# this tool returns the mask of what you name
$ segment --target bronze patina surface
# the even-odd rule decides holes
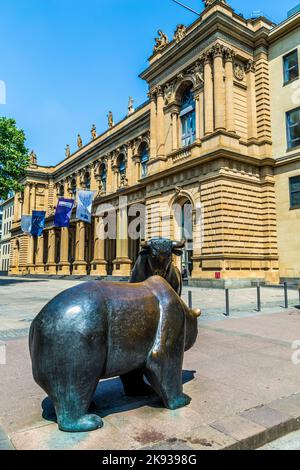
[[[167,408],[174,409],[187,405],[191,399],[183,393],[182,380],[182,367],[184,351],[192,347],[197,337],[197,318],[201,311],[191,311],[165,280],[157,275],[142,283],[132,284],[95,281],[71,288],[58,295],[45,306],[32,323],[29,342],[34,379],[50,397],[55,407],[58,425],[61,430],[71,432],[90,431],[103,426],[101,418],[88,412],[96,387],[100,379],[123,375],[139,370],[143,372]]]
[[[172,259],[173,255],[178,256],[182,256],[183,252],[182,250],[185,245],[185,241],[174,241],[164,238],[154,238],[150,240],[143,242],[141,250],[132,272],[130,282],[134,283],[143,281],[154,275],[158,275],[164,278],[180,296],[182,292],[182,276],[177,267],[173,264]]]

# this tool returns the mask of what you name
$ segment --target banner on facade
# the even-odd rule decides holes
[[[32,214],[32,218],[31,235],[34,236],[40,237],[42,234],[45,226],[45,222],[46,212],[44,211],[33,211]]]
[[[92,205],[95,192],[93,191],[89,191],[81,190],[78,192],[77,201],[77,207],[76,218],[85,222],[90,223],[91,223],[92,215]]]
[[[21,229],[23,232],[24,233],[28,235],[30,234],[31,235],[32,220],[32,216],[26,215],[22,215],[21,220]]]
[[[58,227],[69,227],[72,211],[74,204],[74,200],[72,199],[59,198],[54,218],[54,225]]]

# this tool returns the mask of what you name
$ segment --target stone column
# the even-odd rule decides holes
[[[23,215],[30,215],[30,188],[28,183],[25,187],[24,192],[24,196],[23,211]]]
[[[34,248],[35,240],[33,236],[28,236],[28,244],[27,261],[27,265],[28,273],[30,274],[34,273],[35,269],[34,262]]]
[[[205,134],[204,121],[204,91],[203,88],[199,95],[199,110],[200,114],[199,121],[199,125],[200,139],[201,141]]]
[[[157,154],[157,98],[156,93],[157,92],[153,91],[150,94],[150,98],[151,102],[150,107],[150,158],[152,159],[156,158]]]
[[[157,96],[157,156],[164,156],[165,154],[165,134],[164,129],[165,125],[164,120],[164,102],[163,89],[162,87],[158,87]]]
[[[215,116],[215,130],[225,130],[225,88],[224,83],[223,60],[223,48],[220,44],[216,44],[213,49],[213,59],[214,81],[214,94]]]
[[[205,135],[211,134],[214,130],[214,113],[213,109],[214,104],[213,89],[212,70],[211,57],[210,52],[207,52],[204,57],[204,95],[205,117]]]
[[[68,180],[67,178],[63,181],[64,189],[64,196],[65,198],[69,198],[70,197],[69,188],[68,190],[69,183],[68,185]]]
[[[113,178],[112,165],[112,161],[111,156],[110,156],[105,159],[107,173],[106,180],[106,194],[112,193],[113,191]]]
[[[87,273],[87,263],[85,260],[85,223],[82,221],[77,221],[76,226],[76,259],[73,265],[74,269],[73,274],[76,275],[86,275]]]
[[[39,237],[37,237],[37,245],[36,258],[35,273],[38,274],[44,274],[45,270],[44,261],[43,263],[44,253],[44,237],[43,235]]]
[[[178,131],[179,133],[178,124],[178,117],[179,113],[178,110],[174,110],[171,114],[172,118],[172,150],[174,151],[178,150]]]
[[[31,184],[30,197],[30,214],[32,214],[32,211],[36,209],[36,188],[35,184]]]
[[[235,123],[234,100],[234,86],[233,67],[234,51],[229,49],[225,50],[225,61],[226,95],[226,130],[229,132],[235,132]]]
[[[200,112],[201,114],[200,105],[200,97],[198,93],[196,96],[195,94],[195,108],[196,126],[196,142],[200,143],[200,125],[201,119]]]
[[[132,160],[133,152],[132,145],[133,144],[129,143],[127,149],[127,176],[129,185],[131,186],[137,183],[135,171],[133,170],[134,166],[134,162]]]
[[[95,172],[93,164],[90,164],[89,166],[90,178],[91,184],[91,188],[89,188],[93,191],[97,191],[97,184],[95,176]]]
[[[113,262],[114,267],[113,272],[113,276],[130,276],[132,262],[128,257],[128,222],[127,207],[120,207],[117,212],[117,229],[116,252],[116,258]]]
[[[258,135],[257,122],[257,116],[256,95],[255,66],[254,61],[250,60],[247,65],[246,71],[247,91],[247,103],[248,125],[248,139],[257,139]]]
[[[107,263],[105,259],[105,241],[104,222],[102,217],[95,217],[94,224],[94,258],[91,264],[92,266],[91,275],[103,276],[107,276]]]
[[[48,231],[48,247],[47,268],[47,274],[51,275],[55,275],[57,272],[55,260],[55,248],[56,244],[55,229],[53,228]]]
[[[69,251],[69,232],[68,228],[62,226],[61,231],[60,252],[60,262],[58,266],[59,266],[59,274],[64,275],[70,275]]]

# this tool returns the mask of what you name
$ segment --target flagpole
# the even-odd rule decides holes
[[[191,8],[185,5],[177,0],[171,0],[175,3],[179,5],[193,13],[197,15],[197,16],[201,16],[202,15]]]

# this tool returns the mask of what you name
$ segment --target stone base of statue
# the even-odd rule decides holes
[[[91,263],[91,275],[96,276],[107,276],[107,262],[104,260],[93,260]]]
[[[70,275],[70,263],[68,262],[60,262],[58,265],[58,270],[57,274],[60,275]]]
[[[35,265],[31,264],[28,264],[27,267],[27,273],[30,274],[35,274]]]
[[[57,274],[57,270],[56,265],[55,263],[50,263],[46,265],[46,273],[50,275],[55,275]]]
[[[36,264],[35,269],[35,274],[45,274],[45,265],[43,264]]]
[[[197,318],[201,312],[189,309],[168,283],[160,276],[153,276],[144,282],[135,284],[97,281],[85,283],[62,292],[46,305],[32,323],[29,335],[29,343],[34,379],[48,395],[55,408],[58,426],[62,431],[75,432],[92,431],[103,426],[102,420],[98,415],[88,412],[99,380],[120,376],[122,380],[126,394],[131,395],[150,391],[143,381],[143,375],[146,376],[152,388],[160,397],[164,406],[172,410],[185,406],[190,403],[190,398],[183,393],[182,378],[182,369],[184,352],[192,347],[197,337]]]
[[[87,262],[83,261],[75,261],[73,264],[73,270],[72,274],[76,276],[77,275],[86,275],[87,273]]]
[[[132,265],[132,261],[128,258],[118,258],[113,261],[113,271],[112,275],[122,277],[122,276],[127,277],[129,277],[131,272]]]

